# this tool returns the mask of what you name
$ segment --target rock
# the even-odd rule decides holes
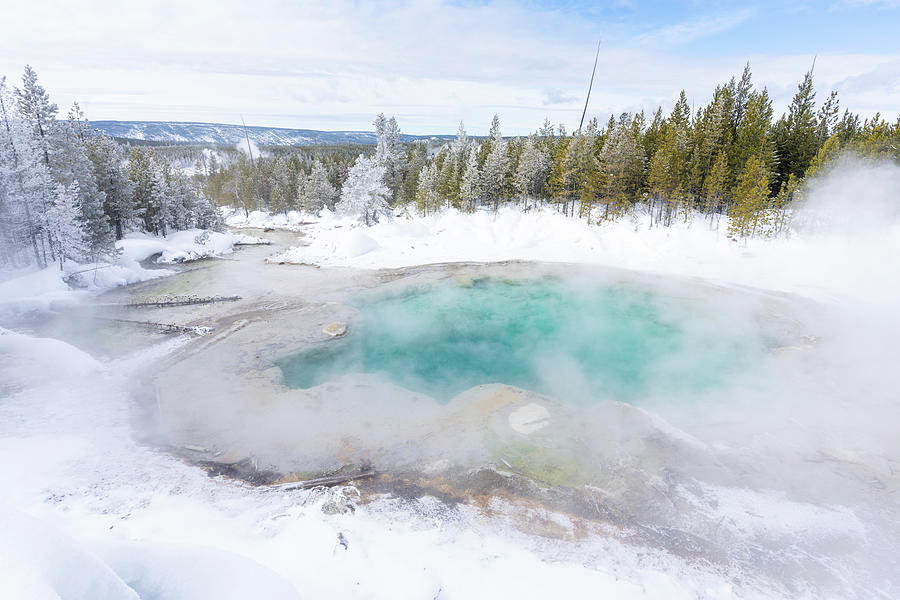
[[[340,337],[346,335],[348,330],[348,326],[343,323],[335,322],[327,325],[322,329],[323,333],[332,337]]]
[[[508,420],[509,426],[515,431],[521,434],[527,435],[541,429],[549,424],[550,414],[546,407],[540,404],[532,402],[515,410],[509,415]]]
[[[472,276],[467,275],[463,274],[455,274],[451,276],[451,280],[461,287],[471,288],[474,284],[474,280]]]

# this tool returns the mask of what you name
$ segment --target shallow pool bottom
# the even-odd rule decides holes
[[[349,373],[377,374],[402,387],[445,401],[473,386],[490,383],[503,383],[570,400],[614,399],[633,403],[665,393],[668,397],[687,397],[711,390],[754,367],[765,347],[761,336],[748,317],[739,318],[696,299],[669,297],[640,285],[551,278],[512,280],[487,278],[461,282],[451,279],[407,288],[394,293],[376,292],[359,295],[353,303],[362,315],[347,337],[325,342],[277,361],[288,388],[309,388]]]

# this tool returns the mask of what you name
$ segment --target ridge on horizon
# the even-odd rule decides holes
[[[374,131],[346,130],[323,130],[256,125],[244,125],[187,121],[91,120],[91,125],[113,137],[157,142],[235,144],[244,140],[247,133],[254,143],[262,145],[313,145],[343,143],[374,144],[376,139]],[[423,135],[403,134],[402,139],[408,141],[431,139],[453,139],[456,135],[446,134]]]

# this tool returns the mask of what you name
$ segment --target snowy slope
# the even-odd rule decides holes
[[[93,121],[92,126],[114,137],[166,142],[225,144],[231,145],[245,140],[245,130],[242,125],[184,122],[125,121]],[[357,131],[325,131],[257,126],[247,126],[246,132],[255,143],[261,145],[304,145],[327,144],[375,144],[375,132]],[[430,138],[430,136],[403,135],[404,142]],[[454,135],[432,136],[441,139],[452,139]]]

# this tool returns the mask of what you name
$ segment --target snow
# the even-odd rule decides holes
[[[304,221],[304,216],[298,211],[290,211],[273,215],[263,211],[251,211],[247,214],[242,210],[227,208],[220,209],[227,226],[237,228],[243,227],[264,229],[269,228],[278,229],[297,230]],[[307,218],[306,220],[316,220]]]
[[[162,264],[169,264],[231,254],[236,243],[258,243],[260,239],[245,235],[193,229],[173,233],[165,237],[141,233],[132,233],[116,245],[121,250],[120,261],[125,262],[136,263],[147,259],[156,254],[160,255],[156,262]]]
[[[236,244],[251,244],[263,242],[260,238],[239,234],[192,229],[173,233],[166,237],[142,233],[131,233],[116,244],[119,254],[114,262],[95,265],[82,265],[69,261],[62,272],[55,263],[42,270],[14,274],[15,276],[0,282],[0,310],[13,312],[44,311],[74,303],[89,293],[99,293],[115,287],[149,280],[174,274],[174,270],[162,268],[148,269],[139,264],[158,254],[157,264],[171,264],[231,254]],[[70,278],[80,289],[71,289],[63,278]]]
[[[896,572],[868,555],[895,555],[895,539],[881,540],[877,515],[859,498],[848,497],[848,505],[815,504],[779,491],[697,483],[671,499],[687,520],[697,517],[717,523],[716,535],[731,535],[739,549],[758,553],[735,568],[686,558],[622,540],[617,531],[585,532],[567,516],[492,499],[487,507],[447,506],[430,497],[357,503],[353,488],[289,492],[259,489],[208,474],[137,440],[134,385],[142,373],[186,342],[180,337],[114,360],[100,361],[65,342],[0,330],[0,545],[0,598],[441,598],[512,598],[595,597],[696,599],[820,597],[811,578],[811,589],[771,590],[766,571],[752,560],[765,560],[774,578],[790,583],[790,569],[806,549],[797,541],[816,535],[833,556],[809,558],[862,597],[890,590],[866,583],[867,568]],[[733,241],[701,219],[652,230],[644,216],[596,226],[560,215],[553,209],[441,214],[384,221],[368,229],[326,211],[305,226],[300,215],[230,214],[228,225],[301,229],[310,245],[294,247],[271,260],[374,269],[450,261],[530,260],[590,263],[793,292],[834,301],[855,300],[886,305],[891,311],[875,311],[873,319],[893,314],[900,299],[900,222],[896,218],[897,171],[853,175],[878,186],[822,184],[815,195],[868,198],[888,212],[847,229],[828,227],[828,201],[805,208],[817,227],[798,226],[788,239]],[[879,322],[876,337],[850,338],[855,345],[831,349],[847,356],[885,354],[857,379],[836,371],[833,378],[872,381],[872,390],[857,384],[845,405],[839,393],[829,402],[812,402],[804,415],[793,409],[773,415],[776,424],[802,417],[804,428],[817,428],[816,418],[859,424],[813,457],[818,461],[845,454],[856,461],[851,440],[877,434],[895,440],[891,419],[871,407],[890,391],[890,329]],[[138,264],[156,254],[168,262],[229,253],[242,236],[192,231],[161,238],[133,235],[122,241],[120,262],[84,278],[89,291],[169,273]],[[91,292],[72,292],[53,267],[0,282],[0,307],[51,307]],[[523,534],[518,527],[533,518],[551,522],[570,537],[560,540]],[[737,481],[773,470],[769,483],[779,481],[775,465],[754,463],[753,448],[734,447],[755,468],[735,473]],[[885,447],[884,468],[848,471],[847,479],[894,472],[894,445]],[[763,445],[803,445],[774,428],[757,441]],[[326,515],[323,505],[338,500],[354,510]],[[513,420],[529,426],[540,416],[536,409]],[[798,469],[781,474],[788,479],[807,478],[813,473]]]
[[[650,227],[648,216],[591,226],[583,219],[571,219],[550,208],[525,212],[518,207],[507,207],[496,212],[480,211],[470,214],[449,210],[425,217],[398,218],[366,228],[349,219],[328,215],[303,229],[310,244],[291,248],[269,261],[376,269],[448,262],[486,262],[518,260],[596,264],[638,271],[695,278],[772,290],[791,292],[821,299],[849,296],[887,302],[894,299],[900,286],[884,286],[883,276],[899,278],[889,269],[877,277],[867,265],[900,258],[900,222],[877,236],[844,236],[827,233],[793,233],[789,238],[732,240],[726,234],[727,225],[724,218],[717,231],[698,215],[690,224],[681,221],[668,228]],[[258,226],[280,226],[259,213],[253,217]]]
[[[405,505],[386,501],[355,505],[353,489],[303,492],[265,491],[215,477],[133,440],[130,382],[138,371],[185,342],[176,340],[103,364],[87,360],[82,352],[61,342],[7,333],[14,352],[3,359],[9,369],[45,367],[45,377],[5,396],[0,404],[0,480],[16,484],[3,487],[0,514],[0,596],[7,598],[126,599],[263,598],[440,598],[445,599],[578,597],[587,589],[599,597],[634,598],[734,598],[730,585],[720,574],[649,549],[622,544],[604,537],[579,542],[566,553],[554,542],[506,530],[468,507],[450,509],[426,498]],[[356,510],[346,514],[324,514],[322,504],[338,496],[346,497]],[[505,510],[498,505],[491,512],[499,516]],[[71,363],[65,370],[50,367]]]

